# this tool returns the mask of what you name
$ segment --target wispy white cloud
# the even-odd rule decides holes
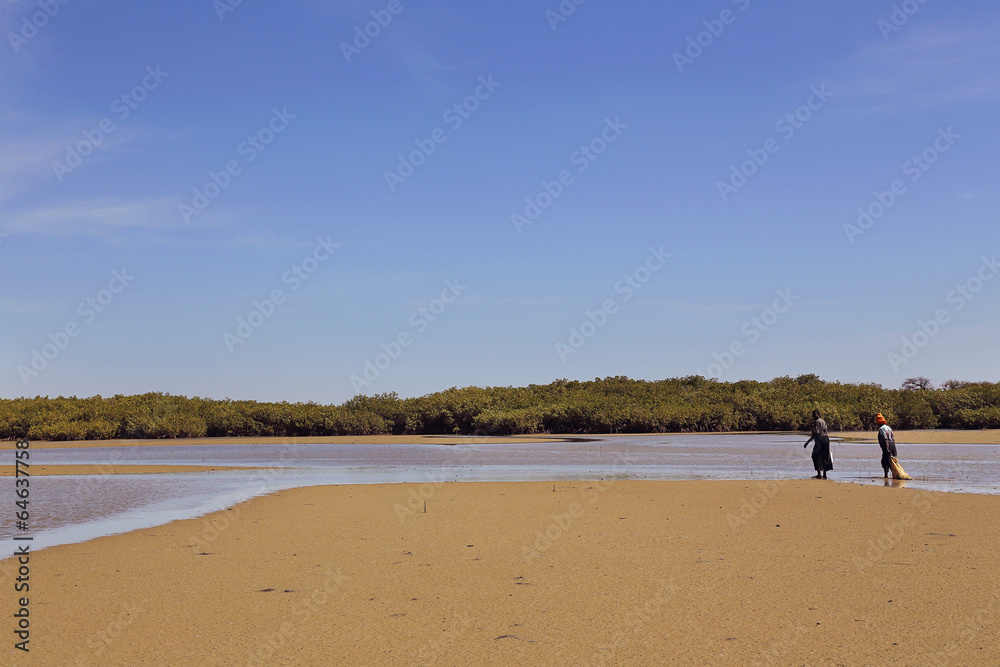
[[[907,26],[888,41],[874,41],[860,48],[850,60],[850,77],[830,84],[843,97],[865,100],[874,112],[895,113],[908,110],[1000,99],[1000,23],[993,21],[984,24],[963,26],[941,25]]]
[[[126,201],[107,198],[95,198],[45,207],[39,207],[4,217],[0,226],[6,233],[27,234],[48,234],[94,236],[107,236],[110,231],[129,229],[154,229],[178,225],[177,200],[163,198]]]
[[[643,306],[654,310],[666,310],[704,314],[739,312],[758,313],[765,309],[773,307],[773,295],[771,300],[738,303],[734,302],[704,303],[697,303],[672,299],[646,300]],[[787,290],[795,299],[795,308],[800,309],[806,306],[811,307],[838,307],[861,303],[862,299],[856,298],[818,299],[800,299],[800,295],[796,289]]]
[[[419,41],[401,31],[399,38],[389,45],[394,49],[401,63],[421,85],[454,95],[469,94],[463,86],[475,83],[475,76],[483,72],[476,72],[470,76],[473,67],[473,63],[453,64],[446,64],[420,44]],[[468,77],[468,83],[459,81]]]
[[[311,248],[316,242],[312,239],[289,239],[271,232],[240,229],[247,220],[234,209],[217,207],[204,213],[195,227],[184,225],[178,207],[181,202],[178,198],[160,197],[137,199],[104,197],[63,202],[59,204],[25,209],[0,215],[0,244],[16,235],[44,235],[66,237],[86,237],[102,239],[114,245],[131,244],[197,248],[214,248],[248,252],[266,251],[282,248]]]
[[[84,140],[82,130],[95,128],[98,121],[68,121],[60,124],[60,128],[50,128],[31,132],[30,137],[11,138],[14,132],[8,132],[8,138],[0,137],[0,205],[22,194],[33,191],[48,184],[58,188],[59,183],[54,166],[56,162],[66,164],[68,148]],[[64,180],[73,178],[73,172],[89,168],[98,163],[135,150],[143,144],[148,134],[139,129],[123,128],[102,138],[100,145],[84,158],[82,164],[62,175]],[[15,120],[14,125],[25,125]]]
[[[410,72],[415,80],[423,86],[452,94],[464,93],[464,87],[456,83],[450,74],[457,72],[461,74],[470,72],[477,66],[475,62],[451,64],[445,62],[432,52],[434,45],[422,33],[427,21],[434,23],[453,22],[453,18],[441,13],[428,13],[427,8],[403,3],[403,13],[393,15],[392,22],[381,31],[372,41],[380,49],[391,50],[401,66]],[[342,0],[336,4],[317,0],[301,0],[302,4],[311,10],[333,19],[343,25],[343,33],[339,35],[338,42],[350,43],[354,38],[353,27],[361,27],[373,20],[371,11],[381,9],[364,0]],[[415,15],[421,16],[423,20],[414,20]],[[456,23],[455,30],[460,29],[461,25]],[[483,73],[476,70],[475,75]]]
[[[0,17],[4,13],[15,9],[15,5],[24,4],[22,0],[0,0]]]
[[[48,174],[52,175],[51,162],[62,147],[58,141],[49,140],[21,140],[9,142],[0,141],[0,202],[3,198],[3,190],[13,189],[11,185],[15,180],[38,179]]]
[[[310,238],[309,241],[282,239],[278,238],[272,233],[253,232],[240,236],[236,236],[223,242],[226,247],[242,250],[250,250],[282,248],[309,248],[314,246],[315,242]]]

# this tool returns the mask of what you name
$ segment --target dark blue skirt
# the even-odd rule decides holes
[[[829,436],[822,435],[815,437],[815,442],[811,457],[817,472],[825,472],[833,469],[833,464],[830,446],[830,441]]]

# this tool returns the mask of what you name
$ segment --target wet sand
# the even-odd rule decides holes
[[[33,446],[41,448],[78,448],[101,447],[219,445],[292,444],[427,444],[450,445],[464,444],[507,443],[574,440],[583,437],[587,438],[596,436],[555,435],[543,434],[530,436],[484,437],[433,435],[389,435],[290,437],[237,437],[154,439],[85,440],[75,441],[31,441]],[[0,444],[0,450],[15,448],[15,442],[8,441]]]
[[[260,468],[248,467],[203,466],[175,465],[144,465],[84,464],[74,465],[35,465],[30,467],[29,472],[31,477],[48,476],[122,474],[143,474],[189,472],[226,471],[241,470],[256,470]],[[0,472],[0,477],[10,477],[15,475],[14,467],[1,467]]]
[[[917,444],[1000,444],[1000,429],[968,430],[952,430],[944,429],[922,430],[901,430],[893,429],[895,442],[902,444],[908,443]],[[878,442],[877,431],[865,432],[845,432],[831,432],[831,436],[853,441]]]
[[[425,435],[322,436],[297,438],[275,437],[231,437],[209,438],[66,441],[32,441],[33,446],[48,448],[78,448],[101,447],[215,445],[240,445],[301,443],[306,444],[437,444],[441,445],[532,442],[624,437],[639,435],[679,435],[692,436],[698,433],[679,434],[543,434],[516,436],[477,437],[465,436]],[[1000,444],[1000,429],[980,430],[958,430],[932,429],[928,430],[894,430],[896,440],[901,443],[981,444]],[[831,436],[856,441],[878,441],[876,432],[845,431],[841,432],[831,432]],[[0,442],[0,450],[14,449],[14,442]],[[765,434],[769,432],[733,432],[730,434]],[[705,433],[704,435],[724,435],[727,433]]]
[[[202,518],[45,550],[30,557],[31,660],[5,644],[3,664],[117,665],[292,664],[398,665],[750,664],[995,665],[1000,663],[999,497],[941,493],[803,480],[778,482],[661,482],[451,483],[311,487],[284,491]],[[12,619],[15,593],[0,595],[0,617]]]

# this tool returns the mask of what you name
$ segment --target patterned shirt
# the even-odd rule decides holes
[[[878,433],[879,442],[883,447],[888,446],[890,443],[894,445],[894,437],[892,429],[886,423],[880,426]]]

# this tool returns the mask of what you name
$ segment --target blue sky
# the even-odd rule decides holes
[[[754,0],[699,2],[356,2],[213,3],[209,0],[150,3],[0,0],[0,285],[0,396],[106,395],[159,391],[182,395],[339,403],[360,392],[420,395],[453,386],[519,385],[619,375],[652,379],[701,374],[726,380],[818,373],[823,379],[897,386],[909,376],[999,381],[996,335],[1000,318],[998,211],[1000,62],[1000,8],[989,2],[764,3]]]

